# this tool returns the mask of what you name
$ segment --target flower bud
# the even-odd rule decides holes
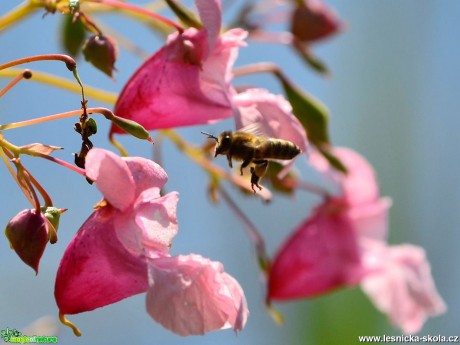
[[[100,35],[93,35],[87,39],[82,49],[82,51],[85,57],[86,61],[89,61],[95,67],[103,72],[112,78],[113,76],[113,72],[115,69],[114,65],[118,55],[118,49],[115,41],[108,36]]]
[[[150,136],[148,132],[143,126],[132,120],[127,119],[115,115],[109,119],[116,125],[137,138],[144,140],[149,140]]]
[[[291,31],[296,38],[303,42],[310,42],[326,38],[339,31],[342,27],[342,25],[333,11],[324,4],[322,0],[309,0],[297,6],[292,15]]]
[[[59,225],[60,215],[68,209],[59,209],[55,207],[42,207],[42,211],[44,216],[46,217],[49,222],[48,224],[47,222],[48,231],[48,235],[49,241],[52,245],[53,244],[58,241],[57,240],[57,232]]]
[[[10,220],[5,229],[5,234],[9,241],[11,246],[24,263],[25,263],[35,270],[36,274],[38,274],[38,270],[39,262],[47,244],[48,240],[48,230],[47,221],[45,217],[42,213],[35,210],[28,209],[22,211]]]

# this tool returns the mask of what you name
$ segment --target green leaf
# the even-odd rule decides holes
[[[282,84],[286,95],[293,109],[294,114],[305,129],[307,133],[310,142],[312,142],[335,169],[346,173],[347,169],[333,153],[331,147],[328,130],[329,112],[325,105],[303,90],[293,83],[279,71],[275,72]]]
[[[200,20],[196,17],[194,13],[186,7],[177,2],[173,0],[165,0],[165,1],[170,8],[176,15],[181,22],[185,25],[199,29],[201,29],[203,26]]]
[[[65,15],[63,21],[62,36],[61,38],[63,47],[68,54],[74,57],[78,56],[86,37],[86,31],[85,27],[82,22],[78,19],[73,23],[73,15]]]

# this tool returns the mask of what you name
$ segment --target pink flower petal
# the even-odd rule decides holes
[[[389,226],[388,213],[392,203],[389,198],[381,198],[376,201],[368,203],[364,205],[354,206],[350,208],[346,211],[348,216],[352,222],[355,233],[360,238],[364,237],[382,241],[387,241]]]
[[[398,326],[406,333],[415,333],[420,331],[427,317],[443,314],[446,310],[446,305],[438,293],[432,278],[428,261],[422,248],[411,245],[402,245],[389,247],[376,241],[367,241],[365,250],[364,263],[370,271],[361,282],[362,289],[370,298],[379,310],[388,315],[392,323]]]
[[[263,135],[269,137],[287,140],[296,144],[303,152],[307,152],[308,146],[307,135],[303,127],[298,120],[292,113],[292,108],[289,102],[281,95],[274,95],[264,89],[249,89],[233,97],[234,101],[239,110],[235,115],[236,127],[239,129],[255,124]],[[278,176],[282,178],[290,169],[294,163],[295,159],[278,162],[285,166]]]
[[[146,259],[140,256],[132,256],[125,248],[116,236],[114,226],[117,222],[117,211],[109,205],[95,211],[82,226],[67,248],[62,259],[58,269],[55,286],[55,296],[60,312],[64,314],[73,314],[88,311],[111,304],[133,295],[146,291],[148,287],[148,279]]]
[[[223,271],[223,267],[221,263],[211,261],[198,255],[191,254],[186,256],[167,257],[151,260],[150,270],[151,276],[151,285],[147,293],[147,311],[154,320],[175,333],[183,336],[201,334],[214,330],[232,327],[236,331],[241,330],[246,323],[248,312],[244,293],[236,280]]]
[[[126,163],[117,155],[109,151],[101,149],[92,148],[86,157],[85,169],[87,177],[94,181],[106,200],[115,208],[122,211],[129,207],[133,202],[135,197],[134,190],[135,184],[130,171]]]
[[[256,123],[262,132],[270,137],[288,140],[293,142],[301,148],[303,152],[306,152],[308,147],[307,134],[297,118],[293,115],[291,105],[283,96],[273,94],[264,89],[249,89],[233,97],[235,105],[239,107],[240,112],[235,115],[236,127],[240,129],[249,125]]]
[[[192,28],[187,30],[181,35],[175,33],[169,37],[167,45],[161,49],[149,59],[138,69],[125,86],[119,97],[115,107],[115,113],[119,116],[133,120],[139,123],[149,130],[210,123],[232,116],[233,112],[231,98],[234,92],[230,84],[231,69],[239,47],[243,44],[245,33],[241,30],[228,32],[217,39],[214,49],[209,49],[206,30],[198,30]],[[124,133],[119,127],[112,126],[111,133]]]
[[[355,285],[361,277],[362,272],[356,236],[350,221],[340,210],[334,210],[335,206],[331,203],[324,205],[317,209],[315,213],[302,224],[280,249],[273,262],[269,277],[269,288],[268,295],[271,300],[285,300],[312,296],[326,292],[339,287]]]
[[[142,255],[151,258],[155,258],[160,256],[169,255],[173,237],[177,234],[178,228],[176,213],[177,210],[178,196],[177,192],[172,192],[158,199],[155,190],[150,189],[145,191],[139,196],[134,207],[135,212],[134,215],[119,217],[115,226],[117,237],[131,254],[135,256]]]
[[[160,197],[160,191],[166,183],[168,179],[168,176],[162,167],[153,161],[140,157],[123,157],[122,159],[125,161],[127,165],[135,183],[134,194],[136,199],[144,190],[150,189],[154,192],[151,196],[152,199]]]
[[[333,169],[325,159],[325,158],[315,151],[311,153],[310,158],[311,165],[323,174],[342,190],[343,197],[353,206],[375,201],[379,196],[378,186],[374,170],[370,164],[360,155],[351,149],[345,148],[335,148],[334,152],[337,156],[348,169],[348,174],[345,175]]]
[[[208,33],[208,45],[210,50],[213,50],[221,29],[222,20],[221,5],[220,0],[196,0],[195,2],[202,22]]]

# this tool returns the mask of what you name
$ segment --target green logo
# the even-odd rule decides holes
[[[24,335],[20,332],[15,329],[10,330],[8,327],[5,329],[0,331],[1,338],[8,343],[16,343],[20,344],[33,343],[39,343],[43,344],[50,343],[57,343],[58,341],[57,336],[28,336]]]

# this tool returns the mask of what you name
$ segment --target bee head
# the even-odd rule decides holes
[[[215,153],[215,157],[220,154],[224,154],[230,149],[231,143],[231,137],[232,133],[229,131],[225,131],[218,137]]]

